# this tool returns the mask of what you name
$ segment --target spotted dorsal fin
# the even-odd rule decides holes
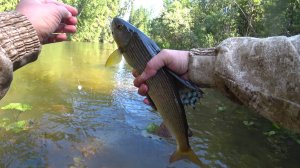
[[[163,69],[171,76],[173,77],[178,84],[177,83],[178,88],[180,91],[179,92],[183,105],[187,106],[191,106],[195,107],[196,102],[202,98],[204,93],[197,85],[190,81],[186,80],[183,79],[171,70],[165,67]],[[144,43],[147,48],[147,49],[153,57],[158,54],[161,50],[157,44],[149,38],[142,36],[143,37],[139,37],[143,43]]]
[[[192,90],[185,88],[186,89],[181,89],[179,92],[179,93],[181,100],[182,104],[185,106],[193,106],[191,107],[195,108],[195,104],[202,98],[203,98],[203,94],[204,94],[202,90],[201,89],[197,90]]]

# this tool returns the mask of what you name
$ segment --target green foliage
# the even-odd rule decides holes
[[[32,106],[26,104],[16,103],[11,103],[3,107],[0,108],[3,110],[16,110],[24,112],[32,109]]]
[[[254,122],[252,121],[243,121],[243,123],[244,125],[250,127],[248,126],[253,126],[254,124]]]
[[[15,133],[18,133],[22,131],[28,130],[32,124],[32,121],[28,120],[24,120],[13,122],[11,123],[9,119],[7,118],[3,118],[0,122],[0,128],[5,129],[5,131],[11,131]]]
[[[151,27],[151,37],[163,48],[173,48],[182,49],[192,47],[197,47],[197,40],[195,35],[192,30],[192,18],[190,14],[191,9],[190,9],[184,5],[179,1],[172,1],[174,2],[164,5],[168,7],[163,11],[160,17],[153,20]]]
[[[278,35],[285,35],[289,36],[299,34],[300,30],[300,9],[299,0],[216,0],[212,1],[202,0],[185,0],[181,1],[177,0],[164,0],[165,11],[160,16],[152,21],[151,28],[151,37],[158,42],[161,47],[166,48],[189,49],[193,47],[212,47],[217,45],[226,38],[232,37],[243,36],[264,37]]]
[[[132,8],[130,13],[129,22],[138,28],[146,34],[149,34],[150,26],[150,11],[142,7],[137,9]]]
[[[284,129],[286,128],[281,127],[275,123],[273,123],[271,127],[265,132],[264,133],[268,138],[269,141],[274,142],[280,142],[280,140],[287,139],[287,138],[292,140],[298,144],[300,144],[300,135],[290,131],[291,130]]]
[[[276,133],[276,131],[275,131],[271,130],[273,131],[264,132],[264,135],[271,136],[275,135]]]
[[[159,128],[159,126],[154,123],[152,123],[148,125],[146,129],[148,133],[156,133],[156,132]]]
[[[110,22],[114,16],[119,16],[125,14],[127,10],[130,6],[132,0],[127,1],[122,4],[120,0],[100,0],[102,1],[96,0],[63,0],[64,2],[72,5],[77,8],[79,12],[78,17],[77,33],[70,38],[74,41],[97,42],[97,41],[104,42],[112,42],[112,37],[110,29]]]
[[[226,109],[226,107],[224,106],[219,106],[217,109],[218,112],[224,112]]]
[[[0,2],[0,12],[9,11],[13,10],[15,9],[18,2],[18,0],[7,0],[5,1],[6,0]]]
[[[6,131],[8,131],[12,130],[12,131],[17,133],[23,130],[24,130],[28,129],[24,126],[26,126],[26,121],[24,120],[20,120],[22,121],[18,121],[10,124],[6,126],[5,127]]]
[[[163,48],[188,49],[195,47],[212,47],[217,45],[226,38],[232,37],[243,36],[264,37],[278,35],[284,35],[288,36],[295,35],[300,33],[300,0],[203,0],[163,0],[164,4],[164,9],[160,16],[153,19],[150,16],[152,11],[147,11],[145,8],[133,9],[133,0],[61,0],[75,7],[79,10],[77,30],[79,31],[74,35],[69,37],[72,41],[101,42],[113,42],[110,27],[110,23],[113,17],[118,16],[124,16],[130,13],[129,21],[148,35]],[[6,0],[0,3],[0,11],[4,11],[13,10],[19,0]]]

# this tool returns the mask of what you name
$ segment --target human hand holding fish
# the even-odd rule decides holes
[[[182,78],[186,80],[188,80],[188,57],[189,53],[188,51],[178,50],[164,49],[160,52],[149,61],[146,66],[144,71],[140,74],[136,71],[138,70],[133,69],[132,73],[135,78],[134,82],[134,86],[138,88],[138,93],[143,96],[146,96],[148,91],[148,86],[146,85],[146,81],[157,73],[157,71],[163,67],[167,67],[168,68],[177,74]],[[145,97],[144,102],[146,104],[150,104],[149,100]]]

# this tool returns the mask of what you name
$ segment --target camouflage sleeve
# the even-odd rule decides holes
[[[191,80],[203,86],[216,87],[229,97],[233,98],[255,110],[258,113],[268,119],[296,132],[300,133],[300,35],[289,37],[280,36],[260,39],[247,37],[235,38],[231,38],[224,41],[218,46],[210,52],[210,56],[201,52],[204,49],[195,49],[190,51],[189,70],[189,75]]]
[[[37,35],[33,27],[26,17],[14,11],[10,12],[6,12],[0,13],[0,99],[5,95],[9,87],[12,80],[12,72],[21,67],[27,64],[36,60],[41,48],[41,44],[40,43]]]

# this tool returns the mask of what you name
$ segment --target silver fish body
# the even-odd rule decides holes
[[[185,113],[185,110],[180,98],[177,79],[173,73],[166,68],[163,68],[158,71],[156,75],[147,80],[146,83],[148,86],[148,95],[162,117],[165,124],[175,139],[177,144],[177,149],[170,158],[170,162],[186,158],[198,165],[202,165],[199,159],[191,149],[188,137],[188,125]],[[159,47],[152,40],[139,30],[124,20],[118,18],[114,18],[111,27],[114,39],[118,46],[126,61],[130,66],[138,71],[138,73],[142,73],[150,59],[160,51]]]

